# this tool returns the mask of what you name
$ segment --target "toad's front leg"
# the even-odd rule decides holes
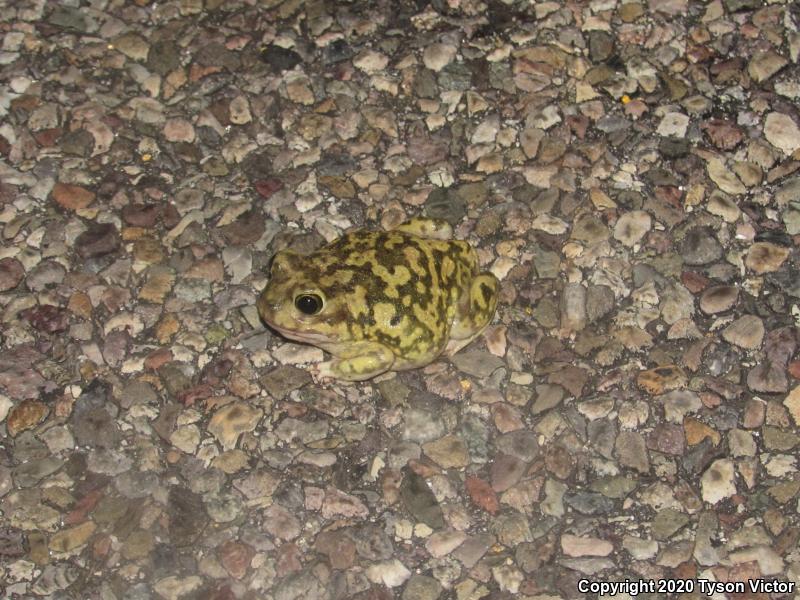
[[[330,361],[317,364],[314,368],[318,379],[333,378],[351,381],[361,381],[369,379],[389,370],[394,363],[395,357],[392,351],[387,347],[377,342],[362,341],[347,344],[345,348],[339,348],[333,349],[334,359]]]
[[[488,272],[483,272],[475,277],[467,293],[463,294],[458,304],[450,335],[450,339],[444,352],[447,356],[451,356],[467,345],[484,331],[492,320],[496,308],[499,290],[499,282],[493,274]]]

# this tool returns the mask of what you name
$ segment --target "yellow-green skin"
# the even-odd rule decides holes
[[[414,219],[389,232],[358,230],[346,234],[306,257],[287,250],[274,256],[269,281],[257,302],[258,312],[264,321],[287,338],[312,344],[330,353],[335,359],[317,366],[320,376],[351,380],[365,380],[390,370],[410,369],[429,364],[442,353],[453,354],[473,340],[491,322],[496,307],[499,284],[493,273],[479,272],[476,252],[467,242],[451,240],[452,230],[445,222],[427,219]],[[296,298],[304,294],[314,294],[323,299],[323,308],[315,315],[304,314],[295,305]]]

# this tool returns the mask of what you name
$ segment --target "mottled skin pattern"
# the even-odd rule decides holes
[[[451,354],[465,346],[484,330],[493,317],[497,300],[498,280],[488,272],[479,272],[476,253],[467,242],[450,240],[452,231],[447,223],[426,219],[414,219],[389,232],[361,230],[350,232],[306,257],[290,251],[278,252],[273,259],[270,280],[256,303],[263,320],[286,337],[318,346],[334,356],[334,360],[318,366],[319,374],[347,380],[364,380],[390,370],[412,369],[430,363],[443,352]],[[313,295],[322,301],[316,314],[306,314],[296,306],[298,297]]]

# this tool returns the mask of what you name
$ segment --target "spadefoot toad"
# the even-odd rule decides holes
[[[264,321],[287,338],[315,345],[330,353],[335,359],[317,366],[319,375],[355,381],[368,379],[390,370],[412,369],[430,363],[443,353],[453,354],[471,342],[491,321],[496,308],[499,284],[494,274],[479,271],[476,252],[466,241],[451,240],[452,228],[444,221],[416,218],[390,231],[355,230],[346,234],[307,256],[284,249],[273,257],[269,281],[257,302],[258,312]]]

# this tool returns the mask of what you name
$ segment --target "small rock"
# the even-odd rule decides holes
[[[710,198],[706,208],[709,213],[719,216],[728,223],[732,223],[738,220],[739,216],[741,215],[741,211],[735,202],[726,195],[716,191]]]
[[[279,71],[290,70],[302,62],[302,58],[298,53],[293,50],[279,46],[274,44],[270,44],[261,49],[260,58],[271,66],[275,72]]]
[[[711,119],[704,123],[702,127],[714,145],[723,150],[733,150],[741,141],[743,137],[741,129],[737,126],[729,121],[722,119]]]
[[[733,457],[751,457],[756,455],[757,447],[753,436],[750,432],[740,429],[732,429],[727,435],[730,452]]]
[[[599,493],[589,492],[578,492],[570,494],[564,496],[565,503],[578,512],[586,515],[603,514],[607,514],[613,511],[615,507],[615,502]]]
[[[568,331],[582,331],[586,325],[587,320],[586,311],[586,288],[579,283],[568,283],[565,287],[561,301],[561,316],[560,320],[562,328]]]
[[[437,440],[424,444],[423,449],[426,455],[443,468],[447,469],[454,468],[463,468],[469,464],[469,455],[465,443],[459,436],[453,435],[447,435]]]
[[[252,118],[249,102],[245,96],[238,96],[229,103],[230,119],[231,124],[242,125],[251,122]]]
[[[707,165],[708,174],[711,179],[723,192],[734,195],[746,193],[747,189],[732,171],[726,167],[721,160],[715,158],[710,160]],[[689,263],[693,265],[698,263]]]
[[[363,52],[353,60],[353,65],[367,73],[374,73],[384,71],[389,62],[389,58],[385,55],[379,52],[372,50],[368,50]]]
[[[148,531],[137,530],[126,538],[122,551],[123,556],[129,560],[135,560],[147,557],[151,552],[155,545],[155,538],[153,534]]]
[[[54,186],[52,192],[53,200],[62,207],[69,210],[76,210],[88,207],[95,200],[95,193],[87,189],[77,185],[68,184],[61,182],[57,182]]]
[[[770,51],[755,52],[748,65],[748,72],[752,79],[760,83],[767,80],[783,68],[788,62],[784,57],[770,50]]]
[[[75,241],[75,249],[79,256],[84,259],[100,257],[114,252],[120,248],[120,240],[115,226],[111,223],[93,223],[88,230],[78,236]]]
[[[436,498],[424,478],[412,472],[407,472],[403,478],[400,489],[400,497],[405,507],[414,518],[435,530],[444,526],[443,511]]]
[[[456,55],[457,50],[455,46],[447,44],[435,43],[427,46],[423,53],[423,62],[427,68],[435,72],[439,72],[445,67],[452,62]]]
[[[505,363],[502,359],[487,352],[479,350],[462,351],[454,355],[450,360],[460,371],[479,378],[486,378],[499,368],[504,367]]]
[[[473,503],[482,508],[489,513],[493,515],[499,510],[499,504],[496,493],[490,484],[482,479],[474,476],[471,476],[466,478],[465,485],[466,489]]]
[[[789,255],[790,249],[768,242],[756,242],[751,246],[745,259],[745,265],[755,273],[760,274],[777,271]]]
[[[683,428],[678,424],[661,423],[654,428],[649,434],[647,438],[647,447],[661,453],[675,456],[679,456],[683,454],[685,447],[685,441]]]
[[[326,489],[321,512],[322,516],[327,519],[342,517],[349,518],[357,518],[364,519],[369,515],[369,511],[362,501],[356,497],[330,486]]]
[[[509,564],[502,564],[492,568],[492,575],[501,591],[516,595],[519,590],[521,584],[525,579],[523,574],[520,570]]]
[[[81,524],[58,532],[50,539],[49,546],[50,550],[54,552],[68,552],[82,546],[88,542],[96,528],[96,524],[91,521],[87,521]]]
[[[766,117],[764,129],[764,134],[767,140],[771,144],[785,153],[790,154],[800,147],[800,128],[790,116],[779,112],[771,112]]]
[[[786,374],[785,367],[772,361],[763,361],[750,370],[747,377],[747,384],[750,389],[754,391],[769,393],[782,393],[787,391],[788,387],[788,382]]]
[[[624,536],[622,546],[635,560],[643,561],[654,557],[658,551],[658,541],[643,539],[632,536]]]
[[[194,454],[201,439],[201,433],[197,426],[192,424],[180,427],[171,434],[169,440],[178,449],[188,454]]]
[[[618,436],[616,441],[615,448],[620,464],[623,466],[632,468],[642,473],[648,473],[650,469],[649,459],[645,441],[641,434],[636,432],[622,431]]]
[[[184,547],[193,544],[203,532],[209,520],[201,496],[184,487],[178,486],[173,486],[169,489],[166,513],[169,519],[169,541],[177,547]]]
[[[690,519],[688,515],[671,508],[666,508],[659,511],[651,526],[651,533],[654,539],[659,540],[666,540],[670,538],[688,523]]]
[[[21,403],[11,409],[8,414],[6,422],[7,433],[13,438],[17,436],[20,432],[36,427],[47,415],[47,408],[45,404],[36,400],[23,400]]]
[[[745,315],[736,320],[723,330],[722,337],[727,341],[742,348],[749,349],[756,349],[760,347],[764,337],[765,329],[762,320],[758,317],[754,315]]]
[[[674,137],[683,138],[686,134],[690,120],[688,116],[681,113],[672,112],[664,115],[656,131],[660,135],[666,137]]]
[[[786,397],[783,402],[783,403],[789,411],[796,425],[800,427],[800,385],[792,390]]]
[[[153,588],[164,600],[179,600],[190,595],[191,593],[200,588],[203,584],[202,578],[196,575],[192,575],[187,577],[169,576],[161,579],[156,582]]]
[[[121,433],[114,417],[102,406],[92,406],[91,404],[82,402],[82,397],[76,404],[72,415],[73,433],[79,445],[104,448],[115,448],[120,441]]]
[[[505,454],[499,454],[492,463],[490,477],[492,488],[497,492],[502,492],[510,488],[518,482],[522,477],[527,467],[526,463],[517,457]]]
[[[68,133],[63,136],[60,141],[61,149],[64,154],[73,155],[84,158],[89,157],[94,149],[95,140],[91,133],[85,129],[79,129]]]
[[[66,310],[52,305],[40,305],[21,312],[20,315],[32,325],[36,330],[48,333],[54,333],[63,331],[67,329],[69,322],[68,314]]]
[[[180,66],[180,49],[174,41],[170,40],[162,40],[153,42],[148,53],[146,64],[149,70],[163,76],[165,76]]]
[[[686,376],[681,369],[674,365],[667,365],[640,372],[637,378],[637,384],[651,395],[658,395],[668,391],[684,387],[686,383]]]
[[[122,218],[128,224],[134,226],[148,228],[154,227],[161,211],[160,206],[153,204],[146,205],[144,204],[134,203],[125,206],[122,210]]]
[[[367,578],[374,583],[378,584],[382,584],[389,588],[398,587],[404,583],[411,575],[411,571],[397,559],[385,561],[370,565],[366,570]]]
[[[704,439],[709,439],[714,446],[718,445],[721,439],[720,433],[696,418],[688,417],[684,419],[683,426],[686,441],[689,446],[694,446],[702,443]]]
[[[461,545],[467,538],[466,534],[460,531],[446,531],[434,533],[430,536],[424,545],[433,558],[441,558],[448,555]]]
[[[332,569],[346,570],[354,564],[356,555],[356,547],[352,540],[340,531],[323,531],[317,537],[314,546],[316,551],[328,556]]]
[[[115,49],[120,51],[127,57],[137,61],[146,61],[150,48],[150,44],[142,37],[133,33],[126,33],[113,39],[113,45]]]
[[[589,55],[593,63],[600,63],[606,61],[612,56],[614,49],[614,37],[605,31],[590,31],[588,36],[589,48]]]
[[[300,534],[302,529],[300,520],[289,510],[277,503],[273,503],[264,511],[265,523],[265,528],[268,533],[276,538],[287,541],[297,538]]]
[[[731,459],[718,459],[712,463],[709,467],[703,474],[701,478],[702,499],[711,504],[716,504],[720,501],[736,494],[734,463]]]
[[[710,230],[704,227],[695,227],[688,231],[681,244],[681,254],[686,264],[693,265],[703,265],[708,264],[717,260],[722,257],[722,248]]]
[[[730,553],[728,559],[734,564],[749,563],[755,561],[758,565],[759,574],[766,577],[773,576],[778,576],[784,572],[784,562],[780,555],[774,550],[768,546],[764,545],[754,545],[752,547]]]
[[[163,131],[166,140],[172,142],[183,142],[190,143],[195,140],[195,131],[193,125],[187,120],[179,118],[168,119],[164,126]]]
[[[707,314],[715,314],[726,311],[733,307],[738,300],[739,292],[739,288],[735,286],[730,286],[725,285],[721,286],[716,286],[708,288],[704,291],[700,299],[700,307],[703,312]]]
[[[627,246],[631,247],[638,243],[651,228],[652,224],[650,215],[644,211],[631,211],[624,214],[618,219],[613,232],[614,238],[620,241]]]
[[[25,276],[25,271],[23,265],[17,259],[7,257],[0,260],[0,292],[4,292],[16,288]]]
[[[401,596],[401,600],[435,600],[439,598],[443,590],[442,585],[435,578],[428,576],[414,574],[408,581]]]
[[[582,537],[570,534],[563,534],[561,538],[561,547],[563,552],[568,556],[574,557],[591,556],[607,556],[613,552],[613,544],[605,540],[592,537]]]
[[[209,422],[207,430],[216,437],[225,450],[234,449],[241,434],[246,432],[253,431],[263,415],[263,411],[244,402],[234,402],[218,409]]]

